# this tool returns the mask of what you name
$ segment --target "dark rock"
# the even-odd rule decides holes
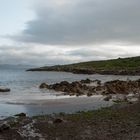
[[[64,92],[64,95],[75,95],[79,96],[84,95],[91,96],[94,94],[92,93],[99,95],[103,94],[102,95],[119,94],[124,94],[126,95],[130,93],[136,94],[136,93],[140,94],[140,80],[133,81],[129,80],[125,81],[117,80],[106,82],[103,84],[100,83],[102,82],[98,80],[92,81],[90,79],[86,79],[86,80],[77,81],[70,83],[66,81],[62,81],[62,82],[50,85],[45,84],[47,83],[42,83],[40,86],[40,88],[47,88],[52,90]],[[92,84],[92,82],[94,83],[95,81],[95,84]],[[104,100],[108,100],[110,99],[106,99]]]
[[[73,86],[80,87],[81,85],[81,83],[77,81],[73,82],[72,81],[71,86]]]
[[[69,93],[67,94],[66,95],[74,96],[76,94],[74,93]]]
[[[91,80],[87,78],[86,80],[82,80],[79,82],[83,83],[86,83],[87,84],[91,83]]]
[[[62,85],[69,85],[69,82],[65,81],[63,81],[59,84]]]
[[[91,92],[88,92],[87,95],[89,97],[93,95]]]
[[[67,89],[68,85],[64,85],[61,83],[57,83],[52,85],[51,85],[47,88],[52,89],[58,91],[60,91],[65,92],[63,91],[67,92]],[[65,84],[66,84],[66,83],[65,82]]]
[[[6,130],[9,130],[10,128],[11,127],[7,124],[4,123],[0,125],[0,132],[2,132]]]
[[[116,80],[114,81],[106,82],[104,86],[105,86],[107,91],[109,92],[107,93],[114,94],[128,94],[132,92],[134,93],[139,92],[140,88],[140,86],[138,82],[136,81],[124,81]]]
[[[55,119],[53,122],[54,124],[58,124],[63,122],[63,120],[59,118]]]
[[[104,100],[105,101],[109,101],[109,100],[113,98],[111,97],[113,96],[109,95],[105,97]]]
[[[10,89],[8,88],[0,88],[0,92],[10,92]]]
[[[24,113],[18,113],[20,114],[16,114],[15,116],[20,117],[26,117],[26,114]]]
[[[100,80],[96,80],[93,82],[97,82],[97,85],[101,85],[101,81]]]
[[[80,96],[85,94],[84,93],[81,89],[77,89],[76,96]]]
[[[47,88],[48,88],[48,85],[46,83],[42,83],[39,87],[40,89]]]

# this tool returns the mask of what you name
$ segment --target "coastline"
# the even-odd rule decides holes
[[[93,61],[83,62],[71,64],[63,65],[45,66],[44,67],[28,69],[27,71],[51,71],[66,72],[70,72],[76,74],[89,74],[89,75],[93,74],[110,75],[140,75],[140,58],[138,55],[137,57],[123,58],[113,59],[107,60]]]
[[[88,69],[74,68],[70,68],[58,66],[51,66],[53,67],[48,67],[42,68],[44,67],[39,68],[35,68],[26,70],[27,71],[33,71],[31,72],[40,71],[45,71],[60,72],[69,72],[75,74],[86,74],[90,75],[94,74],[107,75],[123,75],[121,76],[125,75],[123,76],[127,75],[136,76],[140,76],[140,69],[134,70],[129,70],[125,69],[127,70],[122,69],[118,70],[117,69],[115,70],[102,70]]]
[[[44,91],[41,95],[39,99],[37,94],[34,99],[30,98],[28,94],[24,100],[22,97],[15,100],[12,97],[13,100],[7,102],[7,105],[16,106],[16,109],[19,108],[19,112],[9,115],[9,117],[2,120],[0,120],[0,139],[10,140],[11,139],[30,139],[53,140],[57,139],[64,140],[68,139],[73,140],[97,139],[101,140],[124,139],[128,140],[132,138],[139,139],[140,129],[139,119],[140,112],[139,107],[139,102],[129,102],[123,99],[121,102],[112,102],[112,99],[105,101],[103,96],[101,94],[88,97],[84,95],[85,96],[78,96],[80,97],[72,96],[70,98],[66,98],[60,99],[58,95],[56,99],[47,99],[47,95],[46,97]],[[78,84],[77,88],[82,87],[81,84],[86,84],[89,88],[94,87],[95,90],[98,87],[102,87],[102,84],[111,85],[111,90],[116,92],[114,93],[118,95],[118,92],[127,91],[128,89],[131,91],[138,91],[139,85],[140,80],[130,80],[126,78],[125,81],[121,80],[105,81],[103,83],[98,80],[94,79],[93,81],[88,79],[81,80],[78,85],[79,81],[74,81],[76,85]],[[66,88],[70,86],[73,82],[66,82],[62,81],[59,83],[48,84],[55,89],[56,85],[61,89],[60,87],[67,84]],[[47,92],[49,89],[42,89]],[[20,106],[24,107],[23,112]],[[110,89],[107,88],[107,91],[110,91]],[[33,113],[28,115],[28,112]],[[85,81],[89,82],[91,83],[85,83]],[[37,87],[39,90],[39,83]],[[33,94],[29,95],[33,97]],[[137,94],[134,92],[135,96]],[[97,85],[95,84],[97,81]],[[120,84],[122,87],[121,89]],[[15,116],[13,115],[18,114]],[[64,96],[67,97],[67,95]],[[44,111],[47,110],[47,112]]]
[[[59,99],[61,98],[55,99],[49,99],[43,98],[45,99],[27,100],[13,100],[9,101],[2,105],[1,103],[1,105],[4,110],[1,110],[1,114],[3,111],[3,116],[5,115],[9,116],[23,112],[27,114],[28,116],[32,116],[42,114],[48,114],[64,112],[67,113],[73,113],[79,111],[94,110],[98,109],[102,107],[108,107],[114,104],[112,101],[107,102],[103,100],[105,98],[102,96],[94,96],[90,97],[83,96],[79,97],[73,97],[65,98]],[[8,113],[4,113],[7,108],[11,108],[12,111],[11,114],[9,109],[9,114]]]
[[[49,114],[53,113],[66,112],[66,113],[79,111],[86,110],[99,109],[97,108],[105,107],[109,106],[113,104],[113,102],[127,102],[133,104],[133,102],[137,101],[138,99],[139,92],[140,86],[140,80],[115,80],[106,82],[99,81],[101,80],[95,80],[85,79],[71,82],[63,81],[59,83],[50,84],[46,83],[42,83],[39,87],[39,83],[36,88],[36,89],[40,90],[40,92],[35,94],[23,94],[13,95],[9,92],[6,97],[3,93],[1,100],[1,103],[2,107],[0,110],[1,116],[6,116],[4,115],[8,112],[9,116],[17,113],[24,112],[31,116],[38,114]],[[9,111],[5,112],[5,110],[9,110]],[[12,109],[13,112],[11,112]]]
[[[139,111],[140,103],[138,102],[132,105],[128,104],[121,104],[113,107],[103,108],[98,110],[90,111],[83,111],[75,113],[69,114],[61,113],[49,115],[40,115],[31,117],[27,117],[25,113],[17,114],[16,116],[8,118],[2,121],[0,121],[1,125],[0,132],[0,138],[7,140],[12,139],[16,139],[20,140],[25,139],[32,139],[51,140],[56,139],[67,140],[65,139],[72,140],[76,139],[79,140],[83,140],[87,139],[92,140],[92,139],[103,140],[110,140],[114,139],[118,140],[120,139],[127,140],[131,140],[132,138],[138,140],[140,137],[140,109]]]

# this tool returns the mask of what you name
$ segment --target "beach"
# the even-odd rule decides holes
[[[140,76],[124,76],[106,75],[102,75],[96,74],[92,75],[74,74],[63,72],[25,72],[26,68],[19,69],[19,68],[14,69],[11,68],[7,69],[0,69],[1,73],[0,77],[1,81],[0,85],[3,86],[7,87],[11,89],[11,91],[7,93],[0,93],[0,103],[2,107],[0,109],[0,115],[3,116],[10,116],[18,113],[23,112],[27,113],[27,115],[38,115],[43,113],[64,112],[71,112],[81,110],[85,110],[97,108],[105,106],[111,103],[109,102],[105,102],[102,97],[98,96],[88,97],[84,96],[82,97],[78,97],[65,95],[64,96],[62,92],[57,92],[53,90],[43,89],[39,89],[40,84],[43,82],[50,84],[58,83],[62,81],[66,81],[71,82],[89,78],[92,80],[96,80],[97,79],[102,81],[103,82],[119,79],[121,80],[125,80],[129,79],[132,80],[136,80],[140,78]]]

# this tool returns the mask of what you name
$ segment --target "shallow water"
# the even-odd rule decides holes
[[[60,113],[61,112],[70,113],[78,111],[91,110],[97,109],[103,107],[111,106],[114,103],[110,102],[107,102],[103,101],[101,97],[74,97],[72,98],[54,99],[45,100],[41,100],[37,101],[33,100],[29,102],[27,101],[19,103],[16,102],[4,104],[0,104],[1,108],[0,109],[0,119],[4,118],[7,116],[9,116],[14,115],[18,113],[25,112],[28,116],[32,116],[40,114],[40,115],[43,114]]]
[[[67,112],[73,110],[77,111],[85,107],[87,109],[92,107],[96,104],[96,108],[100,105],[96,103],[85,104],[83,106],[82,104],[77,107],[70,106],[66,108],[64,104],[59,108],[53,107],[53,105],[49,105],[49,107],[43,106],[45,105],[41,105],[35,104],[37,105],[30,104],[30,101],[34,101],[37,102],[40,100],[54,100],[54,99],[58,100],[62,99],[69,98],[69,96],[64,96],[60,95],[63,93],[58,93],[53,91],[45,90],[41,90],[37,87],[43,82],[48,82],[46,83],[50,84],[66,80],[71,82],[74,81],[88,78],[93,80],[98,79],[102,81],[103,82],[117,79],[124,80],[130,79],[135,80],[140,78],[140,76],[123,76],[103,75],[97,75],[99,74],[92,75],[88,75],[76,74],[61,72],[25,72],[26,68],[10,68],[6,69],[2,68],[4,69],[0,69],[0,86],[4,86],[10,88],[12,92],[6,93],[0,93],[0,116],[9,116],[9,115],[21,112],[25,112],[32,115],[33,114],[40,114],[43,112],[47,113],[67,111]]]

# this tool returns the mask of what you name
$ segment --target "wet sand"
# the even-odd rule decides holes
[[[78,111],[89,110],[93,110],[98,109],[102,107],[107,107],[112,105],[114,103],[110,101],[108,102],[107,102],[103,100],[104,97],[100,95],[98,96],[94,95],[96,96],[89,97],[83,96],[79,97],[59,98],[61,97],[54,99],[45,99],[27,100],[28,99],[22,100],[15,100],[9,101],[3,104],[1,104],[2,108],[0,108],[0,112],[1,112],[0,116],[8,116],[23,112],[30,116],[42,114],[61,113],[59,112],[72,113]]]

